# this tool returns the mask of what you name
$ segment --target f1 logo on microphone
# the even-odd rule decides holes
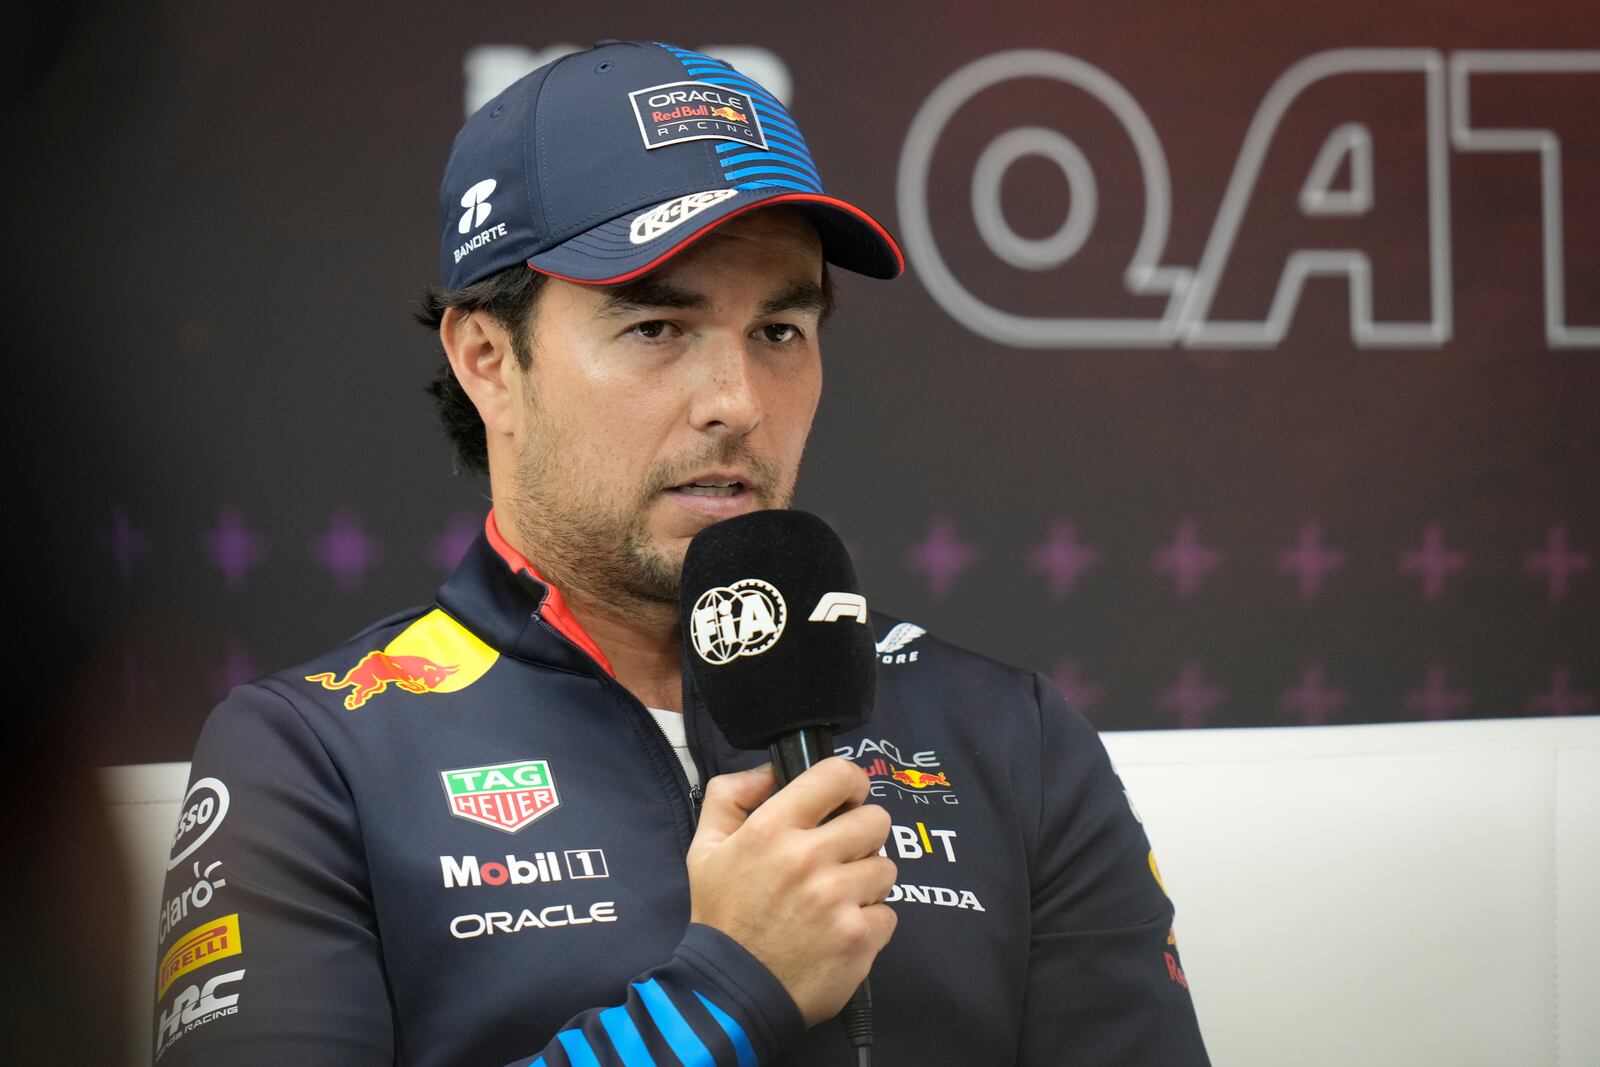
[[[833,622],[852,616],[857,623],[868,624],[868,609],[865,597],[861,594],[845,592],[826,592],[820,599],[808,620],[812,622]]]

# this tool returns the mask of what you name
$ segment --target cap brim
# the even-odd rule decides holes
[[[748,211],[780,203],[791,204],[804,213],[819,231],[825,260],[839,267],[875,278],[892,279],[904,271],[904,256],[894,238],[871,215],[847,202],[821,194],[774,189],[745,190],[701,212],[688,224],[643,243],[635,243],[630,235],[631,220],[640,212],[630,212],[528,258],[526,265],[546,275],[581,284],[610,285],[624,283],[652,271],[721,224]]]

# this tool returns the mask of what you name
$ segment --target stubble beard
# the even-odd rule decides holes
[[[775,465],[753,454],[743,437],[725,437],[690,461],[657,464],[635,497],[614,509],[607,509],[598,494],[584,490],[553,448],[532,444],[517,456],[515,486],[515,527],[534,567],[568,598],[616,608],[640,608],[654,612],[669,606],[675,615],[681,585],[682,555],[665,552],[650,539],[647,517],[663,491],[710,467],[738,465],[750,471],[756,483],[750,487],[762,508],[787,508],[793,499],[794,478],[785,483]]]

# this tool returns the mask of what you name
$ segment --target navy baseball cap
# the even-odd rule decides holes
[[[471,116],[455,139],[440,191],[442,281],[455,290],[519,263],[565,281],[615,285],[645,274],[729,218],[764,205],[789,204],[804,213],[817,228],[827,262],[877,278],[894,278],[904,270],[903,254],[886,229],[860,208],[826,194],[806,143],[789,112],[768,91],[721,60],[658,42],[601,42],[586,52],[569,54],[519,79]]]

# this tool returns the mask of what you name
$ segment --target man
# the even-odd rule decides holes
[[[426,300],[449,363],[434,392],[463,459],[486,467],[494,504],[483,535],[429,609],[391,617],[319,660],[236,690],[206,723],[172,854],[157,974],[156,1053],[165,1064],[851,1064],[857,1059],[833,1017],[871,967],[875,979],[877,1063],[1205,1063],[1149,846],[1092,731],[1044,681],[948,646],[906,624],[886,629],[872,721],[838,740],[842,750],[779,791],[759,755],[730,749],[686,685],[676,616],[678,574],[689,538],[717,519],[789,503],[822,384],[818,333],[831,299],[824,262],[885,278],[903,269],[896,244],[864,211],[826,195],[794,120],[765,90],[717,60],[660,44],[607,42],[534,71],[472,116],[456,140],[441,189],[444,286]]]

